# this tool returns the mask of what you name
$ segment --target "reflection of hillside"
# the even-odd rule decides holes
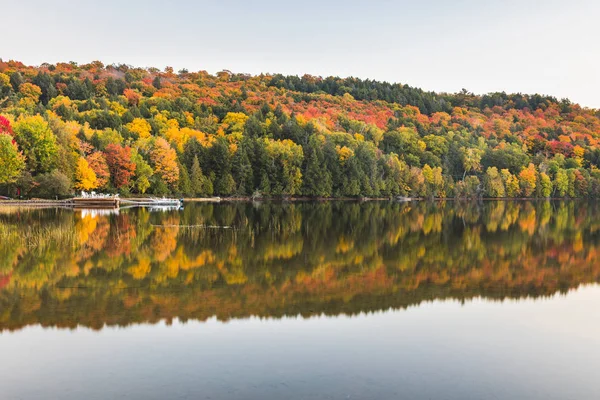
[[[191,205],[182,212],[153,213],[140,209],[107,216],[74,214],[67,210],[34,210],[0,214],[0,328],[13,330],[36,322],[46,326],[74,327],[78,324],[99,328],[106,324],[122,325],[176,318],[202,320],[214,316],[225,319],[254,315],[269,316],[353,313],[411,306],[427,300],[450,298],[467,299],[478,296],[494,299],[546,296],[600,280],[600,266],[595,258],[600,246],[600,223],[594,222],[598,206],[571,202],[489,202],[481,204],[440,203],[434,204],[360,203],[278,204]],[[231,226],[235,229],[195,229],[193,225]]]

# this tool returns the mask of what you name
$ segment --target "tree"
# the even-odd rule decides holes
[[[416,197],[427,196],[427,191],[425,182],[425,178],[423,172],[420,168],[416,167],[411,167],[409,173],[408,188],[409,186],[411,196]]]
[[[432,168],[426,163],[422,170],[422,172],[424,177],[428,195],[432,197],[445,197],[444,188],[443,189],[444,181],[442,175],[442,171],[441,167],[436,167]]]
[[[0,133],[0,184],[15,183],[25,166],[25,159],[11,136]]]
[[[98,151],[94,151],[86,157],[89,167],[95,172],[96,178],[97,188],[102,189],[106,187],[110,180],[110,173],[109,168],[103,153]]]
[[[25,82],[20,72],[16,71],[10,75],[10,83],[13,88],[14,92],[18,92],[21,85]]]
[[[391,153],[385,161],[384,168],[386,192],[390,195],[406,195],[409,189],[407,184],[408,178],[408,166],[404,161],[399,159],[395,153]]]
[[[511,174],[511,172],[507,169],[502,169],[500,172],[505,188],[506,196],[509,197],[515,197],[519,195],[520,189],[519,185],[519,181],[517,177]]]
[[[550,197],[552,193],[552,183],[550,178],[546,173],[542,172],[541,172],[539,176],[539,182],[541,189],[541,193],[540,193],[542,197]]]
[[[232,172],[234,180],[238,184],[236,191],[237,195],[247,195],[252,194],[254,188],[253,181],[253,170],[246,149],[247,146],[244,142],[237,150],[233,156],[232,161]]]
[[[40,87],[34,84],[28,83],[24,83],[20,85],[19,92],[24,98],[30,100],[34,105],[38,102],[42,92]]]
[[[495,166],[499,169],[508,169],[513,174],[518,174],[522,169],[526,167],[530,160],[529,156],[527,154],[521,147],[516,144],[508,144],[502,141],[495,149],[487,149],[481,160],[481,162],[484,168],[491,166]]]
[[[143,194],[149,189],[151,185],[150,180],[154,172],[152,168],[136,150],[132,154],[132,160],[135,165],[135,177],[134,186],[136,191]]]
[[[58,149],[56,138],[50,129],[48,124],[40,115],[23,117],[18,119],[13,128],[15,140],[25,155],[28,169],[33,173],[42,173],[47,172],[53,169],[57,163]]]
[[[131,178],[133,177],[136,170],[136,164],[132,162],[131,153],[131,149],[129,146],[123,147],[117,144],[111,143],[106,147],[105,154],[105,158],[108,165],[113,186],[117,189],[129,186]]]
[[[178,184],[179,192],[184,195],[189,197],[193,196],[193,191],[192,189],[190,177],[186,167],[182,164],[179,164],[179,177]]]
[[[461,150],[461,157],[464,171],[463,176],[463,180],[467,173],[475,172],[479,172],[481,169],[481,161],[483,152],[479,149],[475,148],[471,148],[462,147]]]
[[[2,134],[13,135],[13,131],[9,120],[5,117],[1,115],[0,116],[0,134]]]
[[[57,96],[58,92],[55,86],[54,80],[48,73],[39,72],[37,76],[33,79],[33,83],[39,87],[41,91],[40,101],[46,105],[52,99]]]
[[[563,168],[559,168],[555,174],[554,185],[553,183],[555,194],[559,197],[563,197],[568,194],[569,184],[569,178],[567,173]]]
[[[135,133],[138,137],[142,139],[150,137],[152,128],[150,124],[144,119],[135,117],[133,121],[125,125],[125,126],[130,132]]]
[[[4,97],[8,95],[11,91],[10,79],[9,76],[4,73],[0,73],[0,96]]]
[[[154,148],[151,152],[151,161],[153,162],[155,174],[159,175],[162,180],[169,185],[173,185],[176,184],[179,178],[179,169],[176,152],[164,138],[157,138],[154,144]]]
[[[191,171],[190,179],[191,183],[191,192],[195,195],[206,195],[205,190],[205,180],[207,179],[202,172],[197,156],[195,156],[193,160]]]
[[[474,198],[480,196],[481,192],[481,183],[478,177],[474,175],[469,175],[463,180],[459,182],[456,186],[456,193],[457,197]]]
[[[96,175],[94,171],[89,165],[86,159],[81,156],[78,160],[76,169],[75,173],[77,184],[76,182],[75,188],[83,190],[90,190],[95,189],[98,185],[97,179]]]
[[[531,197],[535,190],[536,186],[536,172],[535,167],[531,162],[528,167],[523,169],[519,174],[519,183],[521,190],[521,194],[525,197]]]
[[[402,128],[384,133],[383,139],[381,142],[381,146],[384,151],[389,153],[393,152],[399,155],[402,155],[407,163],[412,166],[419,166],[421,157],[426,148],[426,143],[422,141],[417,131],[411,127],[402,127]]]
[[[485,176],[484,180],[486,195],[493,198],[498,198],[505,197],[506,195],[505,187],[501,176],[496,167],[488,167]]]
[[[137,106],[142,96],[137,90],[131,89],[128,88],[123,91],[123,94],[126,98],[130,106]]]
[[[218,194],[227,196],[235,193],[236,189],[236,184],[231,173],[227,173],[217,178],[215,190]]]
[[[302,192],[306,195],[311,196],[324,197],[328,197],[332,195],[332,181],[331,174],[325,163],[324,157],[321,149],[315,136],[312,135],[307,146],[306,167],[303,176],[303,188]]]
[[[35,195],[41,197],[46,198],[63,197],[69,195],[71,192],[71,182],[69,178],[61,172],[57,170],[54,170],[50,172],[42,174],[36,177],[36,182]]]

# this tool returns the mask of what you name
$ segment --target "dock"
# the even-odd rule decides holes
[[[81,196],[67,199],[56,200],[44,199],[18,200],[0,200],[0,205],[23,206],[54,207],[60,207],[82,209],[118,209],[123,206],[128,208],[138,206],[147,207],[175,207],[180,208],[183,204],[183,199],[169,198],[164,197],[160,198],[154,197],[130,198],[120,198],[119,195],[88,194],[83,191]]]
[[[70,200],[71,204],[76,208],[118,208],[120,204],[120,199],[117,197],[78,197]]]

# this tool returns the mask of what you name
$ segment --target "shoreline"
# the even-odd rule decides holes
[[[266,197],[262,198],[242,197],[200,197],[196,198],[182,198],[183,203],[211,203],[262,202],[285,203],[316,202],[331,202],[335,201],[352,202],[388,201],[393,202],[420,202],[424,201],[435,202],[445,201],[468,202],[491,201],[561,201],[582,200],[582,198],[558,198],[554,197],[546,198],[489,198],[484,197],[480,198],[434,198],[412,197],[376,197],[372,198],[366,197],[289,197],[285,198],[279,197]],[[59,207],[74,207],[73,198],[56,200],[46,199],[22,199],[0,200],[0,207],[5,206]],[[142,199],[138,197],[124,197],[122,199],[138,199]]]

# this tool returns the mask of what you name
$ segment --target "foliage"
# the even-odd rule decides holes
[[[325,197],[375,197],[388,196],[443,197],[504,196],[547,197],[550,179],[550,196],[597,197],[600,191],[600,140],[600,115],[594,110],[548,96],[498,93],[477,96],[464,90],[453,94],[439,94],[400,84],[353,78],[269,75],[250,76],[223,71],[214,76],[203,71],[179,73],[119,65],[58,63],[32,67],[16,61],[0,62],[0,133],[12,134],[26,162],[24,171],[33,178],[56,169],[76,184],[79,159],[83,156],[96,175],[98,189],[170,194],[180,192],[179,179],[190,180],[190,193],[249,196],[254,193],[274,197],[302,196]],[[194,184],[192,167],[196,157],[200,171]]]
[[[151,158],[154,165],[154,172],[165,182],[170,185],[174,185],[179,179],[179,168],[177,162],[177,155],[175,151],[164,138],[157,138],[154,144],[154,147],[151,153]]]
[[[14,183],[20,175],[25,166],[25,161],[24,157],[18,148],[12,137],[6,134],[0,133],[0,184]]]
[[[56,137],[49,127],[48,122],[38,115],[36,116],[25,116],[18,119],[13,128],[15,140],[25,155],[28,168],[31,173],[42,173],[47,172],[53,169],[57,163],[58,151],[58,146],[56,141]]]
[[[68,196],[71,192],[71,180],[63,173],[57,170],[53,170],[53,171],[39,175],[35,179],[36,183],[34,191],[35,196],[51,198]]]
[[[86,157],[89,166],[93,171],[96,177],[96,187],[102,189],[106,187],[109,182],[110,178],[110,173],[108,165],[105,158],[104,153],[98,151],[94,151]]]
[[[98,185],[98,181],[96,175],[94,171],[89,165],[88,161],[84,158],[80,157],[77,164],[76,175],[76,181],[75,188],[83,190],[90,190],[95,189]]]
[[[115,188],[127,187],[130,183],[130,181],[136,169],[136,164],[131,161],[131,148],[125,145],[125,147],[111,143],[106,147],[105,156],[109,169],[112,183]]]

